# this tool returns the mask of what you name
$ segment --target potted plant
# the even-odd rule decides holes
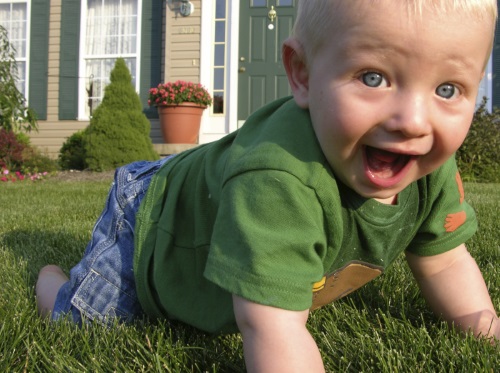
[[[160,120],[160,125],[165,143],[184,143],[188,144],[197,143],[203,110],[212,104],[212,97],[204,86],[200,84],[178,80],[175,82],[161,83],[156,87],[150,89],[148,104],[151,106],[157,106]]]

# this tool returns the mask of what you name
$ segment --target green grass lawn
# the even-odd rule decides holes
[[[44,264],[57,263],[67,271],[79,260],[89,238],[92,227],[104,204],[110,182],[63,182],[50,179],[42,182],[0,183],[0,371],[91,372],[131,371],[136,372],[238,372],[244,370],[241,341],[238,335],[212,337],[185,326],[169,322],[120,325],[108,330],[97,326],[79,329],[66,322],[53,324],[39,319],[36,314],[34,287],[38,271]],[[500,367],[500,348],[491,346],[486,342],[452,332],[429,312],[404,261],[402,257],[385,274],[353,294],[311,314],[309,327],[321,350],[327,371],[466,372],[496,372]],[[500,184],[466,184],[466,198],[476,209],[480,225],[478,233],[467,245],[482,269],[496,308],[500,310],[500,235],[499,230]]]

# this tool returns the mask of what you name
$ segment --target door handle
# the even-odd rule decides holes
[[[241,73],[246,72],[246,68],[245,67],[241,67],[237,70]]]

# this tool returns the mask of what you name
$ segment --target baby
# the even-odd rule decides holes
[[[98,221],[82,261],[73,268],[68,279],[58,266],[43,267],[36,287],[40,313],[56,319],[69,313],[76,323],[87,319],[107,322],[117,316],[126,321],[142,315],[179,320],[212,333],[241,331],[248,371],[322,372],[324,368],[318,349],[306,326],[309,312],[346,295],[382,273],[403,251],[426,300],[436,313],[463,330],[472,330],[475,335],[500,338],[500,324],[480,271],[464,245],[478,227],[473,210],[467,203],[453,156],[467,134],[473,116],[477,93],[492,47],[497,11],[495,0],[301,0],[293,36],[283,44],[283,59],[294,97],[281,99],[254,113],[242,128],[220,140],[154,163],[140,162],[118,169],[104,212]]]

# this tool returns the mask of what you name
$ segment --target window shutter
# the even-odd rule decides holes
[[[47,120],[47,101],[48,79],[48,52],[49,32],[50,0],[32,1],[31,16],[30,49],[29,78],[29,98],[28,96],[29,105],[36,113],[39,120]]]
[[[143,104],[145,114],[149,118],[158,118],[157,110],[153,107],[149,107],[147,103],[150,88],[159,84],[161,79],[162,36],[163,5],[161,1],[143,1],[142,20],[142,38],[141,43],[142,47],[141,54],[140,89],[140,97]]]
[[[81,11],[80,4],[80,0],[62,0],[61,21],[61,36],[60,59],[59,103],[59,120],[73,120],[77,118],[78,110],[78,67],[80,34],[80,17]]]

